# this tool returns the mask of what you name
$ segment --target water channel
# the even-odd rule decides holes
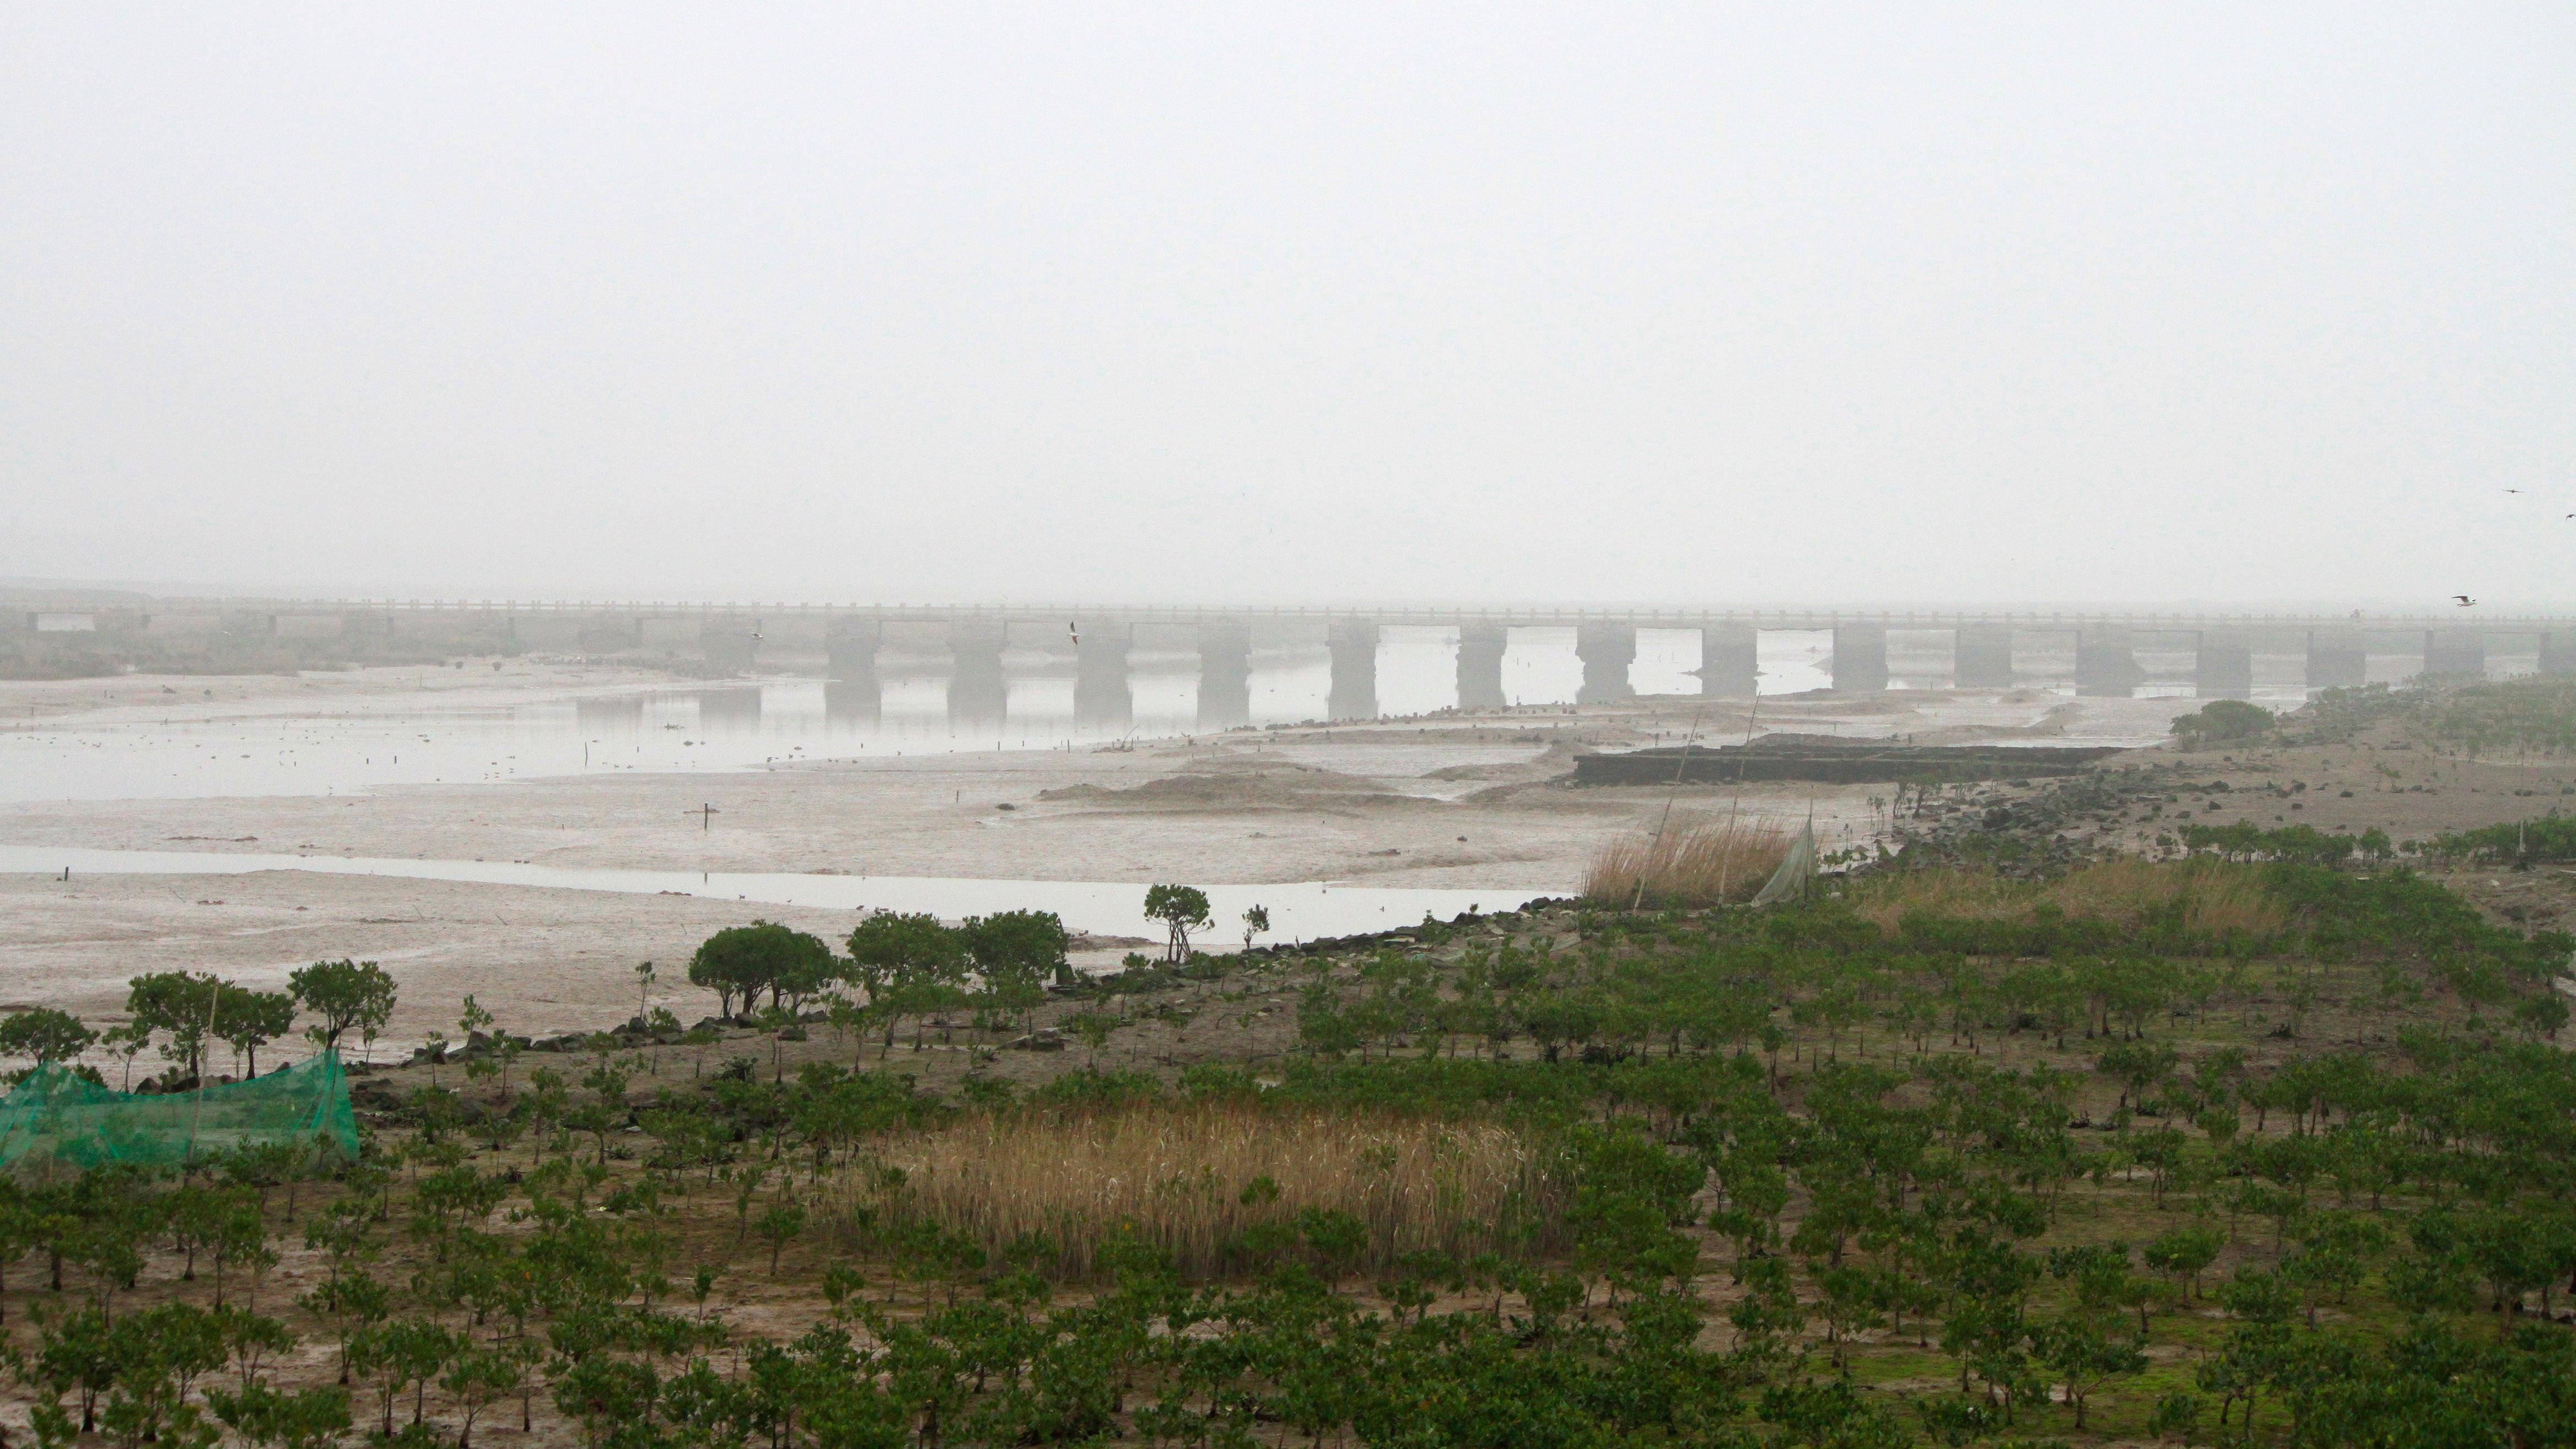
[[[1086,720],[1076,709],[1072,661],[1031,651],[1007,659],[1008,708],[998,723],[956,717],[944,660],[888,657],[869,686],[797,677],[550,697],[485,708],[443,707],[397,696],[255,713],[190,710],[178,696],[168,714],[136,709],[0,724],[0,802],[351,794],[381,788],[598,774],[739,771],[784,761],[969,751],[1073,748],[1121,739],[1189,736],[1198,726],[1196,656],[1138,651],[1129,661],[1130,712],[1123,721]],[[1452,629],[1387,627],[1377,657],[1377,699],[1383,715],[1411,716],[1449,708],[1456,700],[1456,632]],[[1252,724],[1288,724],[1326,717],[1331,668],[1321,647],[1256,652],[1249,691]],[[1583,678],[1571,630],[1516,629],[1502,664],[1505,698],[1522,707],[1569,703]],[[1761,636],[1760,677],[1765,695],[1793,694],[1829,685],[1829,631],[1766,631]],[[1630,680],[1639,694],[1697,694],[1697,633],[1641,629]],[[1896,688],[1945,686],[1946,656],[1891,656]],[[2301,696],[2296,683],[2257,690],[2257,698],[2290,702]],[[2189,695],[2189,685],[2148,684],[2138,693]],[[2072,693],[2040,672],[2038,688]]]
[[[1132,738],[1186,737],[1198,727],[1196,655],[1135,653],[1129,664],[1130,717],[1120,724],[1085,720],[1076,713],[1072,661],[1033,652],[1008,658],[1008,710],[999,725],[955,719],[943,660],[886,658],[874,686],[855,686],[813,677],[568,695],[492,708],[425,707],[416,699],[354,700],[319,710],[236,713],[190,710],[177,698],[166,717],[136,710],[0,724],[0,801],[162,799],[344,794],[391,786],[478,783],[602,773],[678,773],[756,769],[773,762],[985,750],[1070,748]],[[1388,628],[1379,652],[1378,699],[1384,715],[1412,715],[1447,708],[1455,701],[1455,630]],[[1289,724],[1326,716],[1331,672],[1324,650],[1257,652],[1249,688],[1253,724]],[[1571,630],[1518,630],[1503,666],[1507,698],[1528,706],[1571,702],[1582,677]],[[1642,631],[1632,678],[1640,693],[1697,693],[1697,635],[1686,631]],[[1829,633],[1768,634],[1763,665],[1767,693],[1825,687]]]
[[[1072,929],[1099,935],[1160,938],[1163,929],[1142,915],[1143,887],[1133,883],[567,868],[499,862],[175,851],[116,851],[0,844],[0,872],[19,874],[222,875],[276,870],[705,898],[833,909],[929,912],[949,920],[1019,909],[1053,911]],[[1249,906],[1265,907],[1273,927],[1264,940],[1289,942],[1381,931],[1419,923],[1426,914],[1446,920],[1464,912],[1513,910],[1537,895],[1529,891],[1344,886],[1331,881],[1206,887],[1219,944]]]

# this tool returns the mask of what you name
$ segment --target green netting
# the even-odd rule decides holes
[[[0,1168],[48,1159],[83,1168],[107,1164],[174,1165],[215,1156],[246,1146],[304,1145],[323,1155],[355,1156],[357,1140],[346,1076],[335,1051],[256,1079],[170,1095],[126,1094],[104,1088],[59,1065],[45,1065],[0,1099]]]
[[[1815,873],[1816,849],[1812,819],[1810,819],[1773,875],[1751,902],[1755,907],[1801,897]]]

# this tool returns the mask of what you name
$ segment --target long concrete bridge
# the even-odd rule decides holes
[[[695,657],[716,670],[744,671],[761,659],[818,659],[834,679],[873,685],[881,649],[946,651],[953,713],[1001,715],[1004,650],[1038,648],[1075,655],[1077,713],[1114,714],[1127,696],[1127,657],[1142,636],[1164,646],[1196,644],[1203,721],[1245,719],[1254,642],[1320,644],[1329,652],[1332,718],[1374,717],[1379,636],[1385,627],[1430,626],[1456,630],[1457,703],[1471,709],[1503,706],[1502,661],[1514,629],[1572,629],[1583,676],[1578,703],[1628,698],[1639,629],[1696,632],[1701,693],[1723,699],[1757,692],[1759,635],[1766,630],[1830,631],[1832,688],[1862,694],[1888,688],[1891,633],[1920,653],[1947,635],[1951,682],[1967,688],[2014,685],[2017,653],[2071,654],[2079,693],[2126,696],[2147,679],[2139,653],[2189,654],[2188,680],[2200,697],[2244,698],[2253,690],[2256,653],[2301,655],[2308,689],[2364,684],[2374,654],[2415,659],[2422,674],[2480,674],[2491,649],[2519,645],[2543,673],[2576,673],[2576,615],[2487,616],[2465,609],[2430,615],[2229,614],[2205,612],[1827,609],[1741,610],[1403,605],[1283,608],[1098,605],[867,605],[543,601],[156,599],[125,606],[15,610],[0,621],[8,632],[170,641],[209,636],[312,643],[411,640],[428,647]]]

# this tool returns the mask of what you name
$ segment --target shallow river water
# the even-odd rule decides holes
[[[1017,909],[1051,910],[1073,930],[1105,936],[1161,937],[1162,929],[1142,915],[1143,887],[1132,883],[565,868],[498,862],[229,853],[114,851],[0,844],[0,871],[16,874],[237,874],[274,870],[696,897],[835,909],[929,912],[950,920]],[[1537,895],[1531,891],[1361,887],[1325,882],[1205,887],[1212,907],[1214,945],[1241,940],[1236,924],[1252,905],[1266,908],[1273,927],[1262,942],[1289,942],[1373,932],[1417,924],[1428,914],[1446,920],[1466,911],[1510,911]]]
[[[945,671],[890,664],[873,690],[808,677],[561,697],[496,708],[425,708],[396,696],[305,710],[250,714],[191,710],[179,696],[165,718],[134,710],[0,725],[0,802],[347,794],[384,786],[477,783],[586,774],[739,771],[779,761],[1071,747],[1120,739],[1186,736],[1198,727],[1195,657],[1137,655],[1131,673],[1132,718],[1120,724],[1077,720],[1070,666],[1038,659],[1011,677],[1008,712],[999,726],[951,720]],[[1455,632],[1449,630],[1388,628],[1379,654],[1378,701],[1384,715],[1413,715],[1455,703]],[[1256,654],[1250,692],[1253,724],[1294,723],[1326,715],[1330,665],[1321,649]],[[1571,630],[1518,630],[1503,665],[1506,697],[1525,705],[1570,702],[1582,677]],[[1642,630],[1631,680],[1643,693],[1695,693],[1696,634]],[[1765,692],[1822,688],[1827,634],[1765,636]]]

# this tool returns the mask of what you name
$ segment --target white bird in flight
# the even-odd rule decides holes
[[[2452,596],[2460,607],[2475,607],[2475,601],[2470,597],[2464,594]]]

